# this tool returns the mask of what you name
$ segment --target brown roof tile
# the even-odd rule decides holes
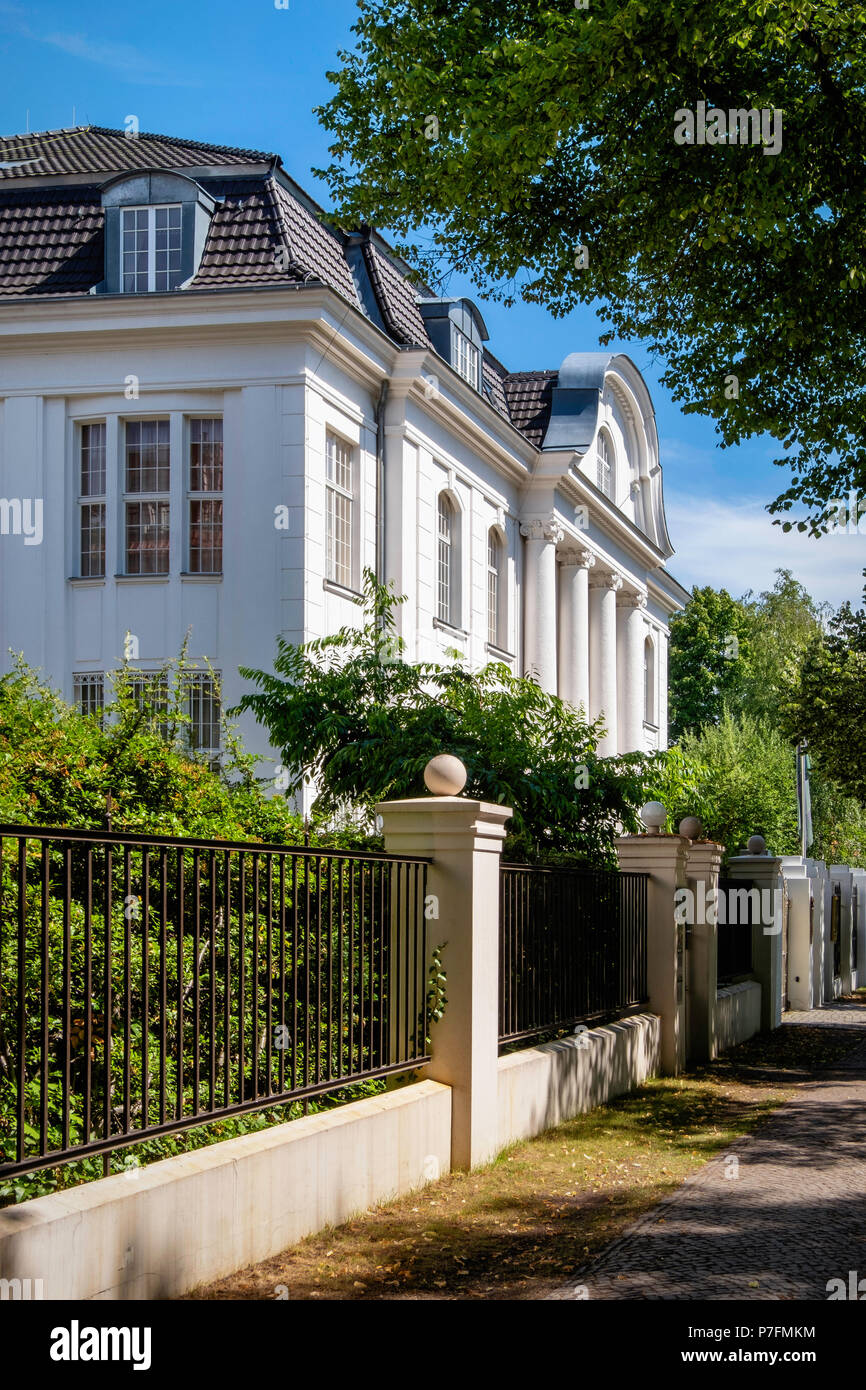
[[[552,389],[559,374],[555,371],[509,373],[504,379],[504,389],[512,422],[535,446],[540,448],[549,423],[552,399]]]
[[[201,167],[270,162],[278,160],[276,155],[141,132],[134,138],[126,135],[124,131],[92,126],[0,137],[0,182],[29,177],[45,177],[84,173],[102,175],[143,169]]]

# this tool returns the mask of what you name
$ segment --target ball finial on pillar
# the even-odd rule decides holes
[[[701,836],[703,828],[700,818],[696,816],[685,816],[679,823],[678,830],[680,835],[692,840],[696,840]]]
[[[755,834],[748,839],[747,846],[747,850],[750,855],[767,855],[767,848],[765,838],[759,834]]]
[[[665,806],[659,801],[649,801],[640,808],[639,815],[646,828],[646,834],[659,835],[667,820],[667,812]]]
[[[430,760],[424,770],[424,782],[430,792],[436,796],[455,796],[460,794],[465,786],[467,779],[467,770],[462,761],[453,755],[440,754]]]

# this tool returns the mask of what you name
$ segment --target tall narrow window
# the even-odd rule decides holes
[[[124,293],[137,293],[151,291],[167,291],[175,287],[181,270],[181,256],[182,236],[180,205],[166,205],[122,209],[121,226],[121,286]]]
[[[186,674],[187,707],[190,716],[189,735],[190,748],[194,751],[216,753],[220,747],[220,702],[215,675],[195,672]]]
[[[134,700],[138,707],[147,710],[153,725],[164,740],[168,741],[172,731],[167,718],[169,707],[169,690],[167,680],[163,673],[138,672],[130,677],[130,689]]]
[[[105,577],[106,427],[104,423],[82,424],[80,431],[80,464],[79,511],[80,557],[79,572],[82,578]]]
[[[613,497],[613,455],[611,445],[606,434],[602,432],[598,435],[597,450],[597,487],[608,497]]]
[[[438,498],[437,516],[438,558],[437,589],[437,613],[440,620],[453,625],[455,620],[455,582],[454,507],[447,495],[443,493]]]
[[[502,546],[500,538],[492,527],[488,532],[487,583],[488,641],[491,645],[502,646],[500,627],[501,578]]]
[[[223,487],[223,423],[221,418],[208,419],[192,419],[189,424],[189,572],[195,574],[219,574],[222,570],[223,505],[221,494]]]
[[[644,721],[651,725],[656,725],[655,708],[655,649],[651,638],[647,637],[644,644]]]
[[[466,334],[452,325],[454,350],[452,364],[457,372],[471,385],[477,390],[479,386],[479,367],[480,355],[477,347]]]
[[[167,420],[126,421],[125,431],[125,573],[131,575],[164,575],[169,573],[170,511],[169,501],[170,479],[169,424]]]
[[[326,550],[327,578],[347,588],[351,588],[353,579],[353,552],[352,541],[353,519],[353,452],[351,446],[334,434],[328,433],[326,441]]]
[[[104,705],[104,677],[102,672],[74,673],[73,679],[75,704],[81,713],[87,716],[101,718]]]

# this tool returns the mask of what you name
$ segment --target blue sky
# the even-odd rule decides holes
[[[355,0],[288,0],[288,9],[278,9],[272,0],[247,0],[241,5],[223,0],[153,0],[145,7],[94,2],[30,4],[0,2],[0,131],[13,134],[29,129],[58,129],[74,123],[121,127],[127,114],[137,115],[141,130],[279,152],[288,171],[327,207],[329,194],[309,170],[327,164],[327,140],[311,109],[330,95],[325,71],[336,66],[339,47],[351,47]],[[771,465],[775,447],[769,439],[722,451],[710,421],[684,416],[657,382],[661,371],[640,344],[618,343],[636,362],[648,380],[656,406],[670,532],[677,551],[668,566],[682,582],[724,585],[736,594],[769,586],[776,567],[790,567],[818,599],[859,601],[866,558],[866,537],[854,534],[814,540],[773,526],[763,507],[786,485],[787,472]],[[589,307],[556,321],[540,307],[485,304],[471,287],[454,279],[450,292],[465,290],[479,300],[491,335],[490,348],[512,369],[555,368],[569,351],[598,349],[599,319]]]

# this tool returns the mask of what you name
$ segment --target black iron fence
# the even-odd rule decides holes
[[[505,864],[501,867],[499,1033],[502,1044],[634,1011],[646,1002],[646,944],[647,874]]]
[[[833,950],[833,971],[834,977],[840,977],[842,973],[842,955],[841,926],[842,908],[841,885],[837,882],[833,887],[831,901],[830,933]]]
[[[721,876],[718,881],[717,934],[717,979],[720,986],[742,977],[752,973],[752,924],[759,919],[761,907],[760,892],[750,882]]]
[[[115,1149],[217,1119],[317,1095],[422,1064],[427,1058],[427,941],[424,908],[427,860],[376,854],[0,825],[0,1178]]]

